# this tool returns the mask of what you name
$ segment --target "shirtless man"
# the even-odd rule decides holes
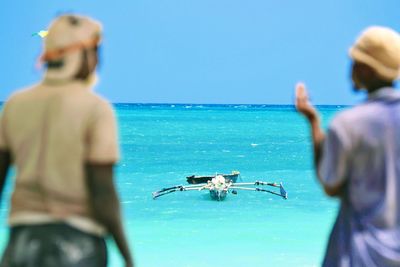
[[[133,267],[133,261],[123,229],[118,197],[113,182],[113,165],[118,161],[118,150],[115,117],[111,105],[92,91],[98,57],[97,52],[101,37],[101,25],[90,18],[72,15],[66,15],[58,18],[51,24],[44,42],[44,53],[41,59],[46,66],[46,70],[43,80],[37,84],[13,94],[5,104],[0,119],[0,201],[8,170],[12,163],[16,169],[16,179],[9,212],[10,237],[1,262],[0,267],[71,267],[75,266],[98,267],[107,266],[107,255],[104,237],[108,233],[113,237],[125,261],[126,267]]]

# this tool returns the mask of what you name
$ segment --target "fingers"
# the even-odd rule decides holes
[[[297,111],[305,116],[309,119],[312,119],[318,117],[317,111],[316,110],[314,106],[310,103],[307,91],[305,86],[304,83],[297,83],[295,87],[295,93],[296,95],[295,100],[295,104]]]
[[[297,83],[295,87],[295,105],[297,110],[303,113],[303,109],[309,105],[308,97],[306,89],[304,84],[302,83]]]
[[[303,100],[308,99],[308,96],[306,88],[304,83],[299,82],[299,83],[296,84],[295,89],[296,99],[299,100]]]

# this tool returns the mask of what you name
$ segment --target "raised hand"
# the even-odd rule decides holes
[[[302,83],[297,83],[295,89],[295,94],[296,98],[295,100],[295,104],[297,111],[305,116],[310,121],[318,118],[318,113],[314,106],[310,103],[305,85]]]
[[[314,161],[316,166],[318,166],[323,153],[321,148],[325,136],[320,124],[321,124],[320,120],[319,115],[315,107],[310,103],[305,85],[302,83],[298,83],[296,86],[296,98],[295,103],[297,111],[305,116],[308,120],[311,127],[311,131],[312,139],[314,154]]]

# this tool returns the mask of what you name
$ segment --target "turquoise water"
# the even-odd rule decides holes
[[[294,110],[292,106],[209,105],[139,105],[117,104],[116,109],[119,122],[122,159],[117,168],[117,184],[121,199],[125,222],[137,266],[142,267],[185,267],[228,266],[234,267],[251,266],[319,266],[322,259],[328,235],[337,211],[337,202],[324,196],[315,179],[312,166],[308,128],[304,121]],[[233,170],[240,170],[242,181],[253,181],[258,180],[283,182],[289,196],[288,201],[266,193],[239,191],[238,195],[229,195],[224,202],[211,201],[207,192],[178,192],[153,200],[150,193],[164,187],[185,183],[185,177],[194,174],[213,174],[217,172],[229,173]],[[7,207],[3,201],[0,212],[0,252],[4,247],[6,240],[6,219]],[[342,107],[320,107],[325,125]],[[121,260],[113,244],[110,240],[110,266],[122,266]],[[11,187],[10,182],[6,189],[6,198],[10,195]]]

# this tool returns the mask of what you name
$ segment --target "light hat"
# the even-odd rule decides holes
[[[373,68],[384,80],[393,81],[400,78],[400,34],[389,28],[377,26],[366,28],[358,38],[353,46],[349,50],[350,57],[354,60],[365,64]]]
[[[82,61],[81,50],[97,46],[101,40],[102,27],[100,23],[90,18],[76,15],[63,15],[52,22],[48,30],[48,34],[44,40],[44,51],[41,57],[41,62],[60,60],[64,61],[62,67],[58,68],[51,68],[46,70],[45,79],[56,80],[63,80],[72,78],[78,72]]]

